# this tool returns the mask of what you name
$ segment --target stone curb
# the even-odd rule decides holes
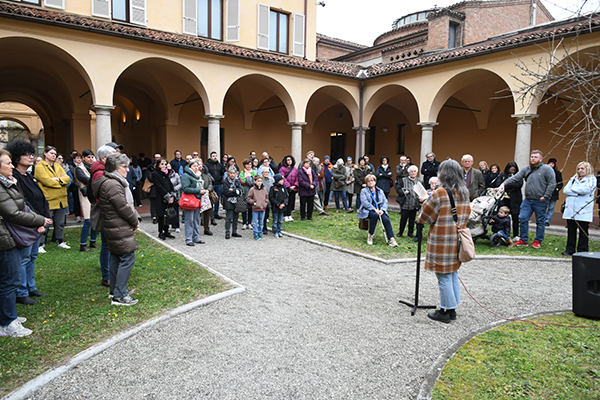
[[[140,229],[140,231],[152,239],[216,275],[237,287],[181,306],[150,319],[137,325],[126,331],[116,335],[75,355],[63,364],[48,371],[29,381],[19,388],[1,399],[4,400],[20,400],[25,399],[31,394],[43,386],[87,360],[100,353],[110,347],[125,340],[150,327],[179,315],[228,297],[245,292],[246,288],[229,278],[198,261],[190,257],[171,246],[159,241],[148,233]]]
[[[462,346],[475,337],[490,330],[497,328],[497,327],[515,321],[509,320],[500,320],[491,323],[486,326],[473,331],[456,342],[446,349],[431,366],[426,374],[418,395],[416,399],[419,400],[432,400],[432,393],[438,378],[439,378],[444,367]],[[559,310],[550,312],[536,313],[527,314],[516,317],[512,319],[528,319],[546,315],[554,315],[568,312],[572,312],[572,310]]]
[[[366,254],[339,246],[330,244],[313,239],[283,231],[287,236],[310,243],[323,247],[343,252],[385,264],[412,263],[417,261],[417,258],[389,259],[389,260]],[[474,258],[477,260],[483,260],[487,259],[492,260],[500,260],[504,259],[530,261],[558,262],[557,261],[571,262],[571,259],[565,258],[540,257],[530,256],[491,255],[490,255],[478,255]],[[423,254],[420,260],[424,261]]]

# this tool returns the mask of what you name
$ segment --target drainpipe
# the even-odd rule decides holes
[[[304,3],[304,25],[305,23],[304,30],[304,57],[303,57],[306,61],[307,57],[307,51],[306,53],[307,47],[307,1],[309,0],[305,0]]]
[[[364,143],[364,138],[365,134],[363,126],[363,107],[364,85],[364,79],[361,79],[360,86],[359,110],[359,123],[360,135],[361,139],[358,147],[359,149],[359,153],[361,156],[365,154]]]
[[[530,20],[531,26],[535,26],[537,21],[536,20],[537,2],[537,0],[532,0],[531,7],[531,16]]]

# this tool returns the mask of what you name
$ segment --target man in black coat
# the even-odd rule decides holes
[[[221,202],[222,192],[222,185],[223,177],[225,173],[225,169],[223,165],[219,160],[218,155],[215,151],[211,152],[210,157],[204,165],[206,166],[210,175],[213,181],[212,185],[219,198],[219,202],[214,205],[214,219],[223,219],[218,215],[219,207],[219,203]]]
[[[421,168],[421,172],[423,176],[423,181],[426,187],[430,187],[428,183],[430,178],[436,176],[439,168],[440,162],[436,160],[435,155],[432,151],[426,155],[427,160],[423,163]]]

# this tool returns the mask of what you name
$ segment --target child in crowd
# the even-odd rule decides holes
[[[262,168],[261,172],[263,179],[263,185],[267,191],[267,193],[270,193],[270,190],[274,183],[273,179],[272,170],[266,168]],[[263,229],[262,231],[263,235],[268,235],[267,223],[269,218],[271,207],[269,203],[267,203],[267,207],[265,211],[265,214],[263,222]]]
[[[252,206],[252,222],[254,237],[255,240],[259,240],[263,239],[263,225],[265,213],[269,200],[269,196],[267,191],[263,184],[263,178],[260,174],[254,177],[254,186],[249,191],[247,196],[248,204]]]
[[[491,217],[490,222],[492,224],[492,230],[493,234],[490,240],[490,244],[495,247],[498,247],[502,242],[510,247],[513,245],[512,241],[510,237],[511,221],[510,216],[510,209],[505,206],[501,206],[497,214]]]
[[[274,235],[277,239],[283,237],[281,230],[282,223],[285,209],[286,209],[289,199],[287,191],[284,185],[284,176],[278,173],[274,177],[274,183],[269,192],[269,198],[272,211],[272,215],[273,223],[272,227]]]

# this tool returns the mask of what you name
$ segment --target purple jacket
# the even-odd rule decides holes
[[[313,170],[309,168],[308,172],[312,175],[313,189],[310,189],[310,179],[304,168],[300,168],[298,172],[298,176],[299,194],[301,196],[314,196],[316,193],[316,189],[318,185],[318,179]]]
[[[298,190],[298,170],[296,167],[292,167],[291,171],[288,176],[288,173],[290,170],[288,166],[283,166],[279,169],[279,173],[283,175],[284,179],[284,185],[288,191],[290,186],[294,186],[297,188],[293,191],[297,192]]]

